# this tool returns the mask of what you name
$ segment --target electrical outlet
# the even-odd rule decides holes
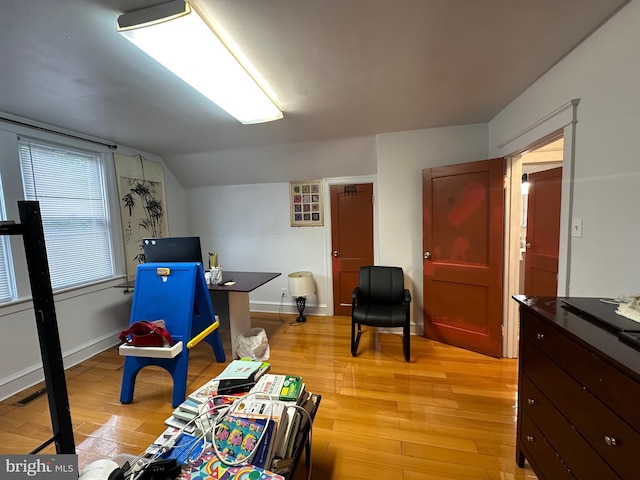
[[[287,288],[283,288],[285,287],[281,288],[281,296],[287,296]]]

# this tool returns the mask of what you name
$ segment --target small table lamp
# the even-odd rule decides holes
[[[300,271],[298,272],[294,272],[288,275],[288,284],[289,292],[295,299],[297,308],[299,312],[299,315],[296,320],[297,322],[302,323],[306,322],[306,318],[303,314],[306,301],[306,296],[313,294],[316,290],[312,272],[306,271]]]

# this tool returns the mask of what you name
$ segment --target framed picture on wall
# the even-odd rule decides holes
[[[307,181],[290,182],[290,218],[292,227],[315,226],[323,226],[324,222],[323,209],[322,180],[305,180]]]

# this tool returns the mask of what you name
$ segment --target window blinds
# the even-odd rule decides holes
[[[108,208],[104,177],[104,168],[101,155],[60,146],[21,139],[18,144],[25,196],[26,200],[38,200],[40,205],[52,286],[54,290],[72,287],[111,277],[114,271]]]

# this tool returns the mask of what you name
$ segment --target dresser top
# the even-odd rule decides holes
[[[611,321],[615,320],[615,305],[603,304],[591,309],[587,308],[590,302],[571,302],[572,297],[537,297],[518,295],[512,298],[519,304],[521,309],[529,310],[564,332],[586,348],[598,350],[601,357],[606,360],[628,370],[630,374],[640,377],[640,350],[625,343],[619,337],[621,329],[611,325]],[[567,304],[567,302],[585,306],[583,310],[577,309]]]

